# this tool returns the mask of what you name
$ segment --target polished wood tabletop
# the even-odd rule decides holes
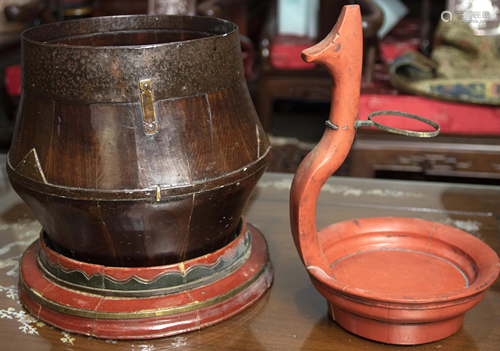
[[[371,341],[347,332],[329,317],[325,300],[313,287],[295,249],[290,231],[288,201],[292,174],[266,173],[255,190],[246,211],[247,220],[261,230],[267,239],[275,273],[274,283],[261,299],[245,311],[225,321],[202,330],[160,339],[128,341],[102,340],[63,332],[33,318],[19,303],[17,289],[19,259],[28,245],[38,238],[40,225],[27,207],[10,187],[3,167],[0,178],[0,350],[177,350],[406,350],[500,350],[500,278],[495,282],[481,302],[466,315],[463,326],[457,333],[443,340],[418,346],[394,346]],[[479,238],[500,254],[500,187],[364,179],[332,177],[323,188],[318,203],[317,223],[320,228],[335,222],[364,217],[398,216],[420,218],[443,223],[462,229]],[[5,156],[0,155],[0,164],[5,165]]]

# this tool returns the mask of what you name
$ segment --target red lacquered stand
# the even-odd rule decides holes
[[[449,336],[460,328],[466,311],[475,306],[484,296],[488,287],[494,283],[500,271],[500,262],[495,252],[478,238],[452,227],[419,219],[401,218],[367,218],[337,223],[318,231],[316,225],[316,209],[318,196],[323,185],[345,160],[352,144],[356,129],[361,76],[362,26],[359,6],[345,6],[335,27],[323,41],[302,53],[304,60],[324,65],[333,77],[332,105],[326,131],[317,146],[306,157],[299,167],[291,187],[290,202],[291,229],[296,247],[315,287],[327,300],[331,316],[343,327],[353,333],[377,341],[394,344],[420,344],[435,341]],[[409,136],[416,132],[398,131]]]
[[[21,261],[20,280],[20,298],[25,307],[34,315],[41,320],[66,331],[103,338],[123,339],[152,338],[173,335],[202,328],[223,321],[248,307],[260,297],[272,283],[273,273],[264,236],[254,227],[243,223],[240,235],[230,244],[214,253],[176,264],[164,266],[133,268],[108,267],[76,261],[58,254],[46,245],[43,231],[40,238],[27,249]]]

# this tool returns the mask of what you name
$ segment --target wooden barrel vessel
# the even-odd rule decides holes
[[[7,167],[12,186],[32,210],[43,226],[45,243],[56,252],[74,260],[115,267],[140,267],[164,265],[189,260],[215,251],[231,243],[240,233],[243,210],[254,186],[267,167],[269,144],[252,104],[244,77],[237,26],[232,23],[214,18],[174,16],[145,16],[95,18],[51,24],[27,30],[22,35],[23,68],[22,81],[23,90],[16,127]]]

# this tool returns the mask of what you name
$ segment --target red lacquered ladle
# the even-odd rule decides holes
[[[308,154],[299,167],[291,187],[290,212],[292,233],[297,250],[316,288],[328,301],[330,313],[341,326],[354,333],[378,341],[397,344],[418,344],[439,340],[452,334],[460,328],[466,311],[477,304],[497,277],[500,269],[500,262],[495,252],[480,240],[458,229],[437,223],[412,218],[373,218],[337,223],[323,229],[318,233],[316,225],[316,204],[322,186],[344,161],[351,147],[357,127],[373,126],[388,131],[409,136],[430,137],[438,134],[439,126],[433,122],[414,115],[392,111],[381,111],[370,114],[367,121],[357,121],[362,67],[362,21],[358,5],[344,6],[336,25],[325,39],[313,47],[303,51],[303,60],[323,65],[332,77],[333,84],[331,109],[326,131],[317,146]],[[371,116],[397,115],[418,120],[436,128],[435,132],[415,132],[391,128],[372,121]]]

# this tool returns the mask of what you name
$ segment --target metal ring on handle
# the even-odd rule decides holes
[[[381,130],[397,134],[414,137],[434,137],[439,134],[440,128],[438,124],[428,119],[412,114],[396,111],[384,110],[382,111],[377,111],[373,112],[368,115],[368,120],[359,120],[355,122],[355,127],[375,127]],[[376,122],[372,120],[372,116],[373,117],[382,115],[389,115],[405,117],[417,120],[426,124],[427,124],[436,129],[436,131],[430,132],[422,132],[412,131],[390,127]]]

